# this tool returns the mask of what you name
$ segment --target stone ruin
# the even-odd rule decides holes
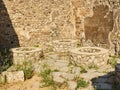
[[[108,65],[109,55],[114,56],[114,55],[119,56],[120,52],[119,48],[120,48],[119,44],[120,38],[119,32],[120,26],[120,0],[87,0],[89,1],[83,0],[16,0],[4,0],[5,5],[8,10],[12,24],[15,30],[14,34],[19,36],[17,38],[21,47],[11,49],[11,55],[13,59],[13,63],[16,67],[19,64],[23,64],[26,60],[33,63],[33,68],[35,73],[39,73],[44,70],[42,65],[47,64],[49,68],[54,72],[52,72],[53,80],[57,83],[63,83],[66,81],[70,90],[74,90],[78,83],[74,80],[75,76],[80,77],[87,79],[90,83],[90,86],[87,87],[86,90],[93,90],[92,84],[98,85],[97,89],[102,89],[113,90],[111,85],[114,81],[114,74],[101,77],[92,81],[90,80],[99,76],[104,74],[104,69],[109,71],[113,71]],[[16,71],[14,66],[6,71],[2,73],[1,77],[4,83],[5,76],[8,83],[20,81],[24,81],[25,80],[23,71]],[[92,67],[97,68],[99,72],[96,70],[88,70],[88,73],[84,74],[81,73],[83,68],[84,67],[88,69]],[[48,43],[51,43],[53,51],[45,52]],[[119,83],[119,67],[116,66],[116,73],[117,83]],[[68,56],[67,60],[61,60],[61,53],[64,57]],[[36,45],[42,45],[39,47],[32,47]],[[7,35],[9,34],[5,34],[4,38],[8,38]],[[77,47],[78,42],[82,47]],[[10,38],[14,36],[13,34],[9,35]],[[4,46],[4,40],[0,42],[2,42]],[[13,40],[11,44],[15,42]],[[73,87],[70,85],[73,84]],[[0,37],[2,37],[1,33]],[[54,70],[58,70],[57,72]],[[105,83],[103,84],[100,83]]]
[[[0,33],[4,35],[0,35],[3,40],[3,38],[6,40],[1,41],[1,46],[7,47],[7,45],[12,46],[10,47],[25,46],[29,46],[40,45],[44,48],[46,45],[46,43],[54,40],[67,39],[76,39],[80,40],[80,42],[84,43],[90,40],[96,46],[102,47],[105,48],[110,48],[113,53],[118,54],[119,50],[119,0],[67,0],[65,1],[61,0],[57,1],[57,0],[28,0],[24,1],[24,0],[15,1],[17,0],[3,0],[5,1],[1,1],[2,5],[0,6],[5,5],[0,9],[4,11],[5,7],[6,8],[5,12],[1,12],[1,15],[4,15],[5,13],[9,13],[8,17],[2,17],[7,20],[9,18],[11,19],[7,21],[2,22],[7,26],[4,26],[4,29],[8,29],[7,25],[5,24],[10,24],[10,21],[11,21],[12,24],[10,25],[13,32],[5,31],[7,32],[2,32]],[[12,40],[10,44],[9,40],[6,39],[9,38]],[[8,42],[8,44],[6,43],[4,42]]]

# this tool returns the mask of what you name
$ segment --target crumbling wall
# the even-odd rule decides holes
[[[97,46],[106,47],[104,48],[109,48],[109,43],[108,36],[110,32],[111,30],[112,32],[113,26],[113,12],[109,12],[109,7],[106,5],[98,5],[100,6],[95,6],[93,9],[94,15],[91,17],[89,17],[85,18],[85,32],[86,40],[90,40]]]
[[[36,44],[39,44],[44,45],[51,40],[55,39],[68,38],[72,38],[74,37],[75,29],[74,22],[73,11],[73,6],[71,2],[71,0],[4,0],[5,4],[7,8],[11,19],[15,30],[18,36],[19,40],[21,46],[32,46]]]
[[[8,11],[14,28],[18,36],[19,42],[21,46],[33,46],[37,44],[45,46],[46,42],[57,39],[75,38],[79,39],[82,43],[89,39],[94,43],[94,45],[103,47],[112,49],[113,47],[114,51],[119,51],[119,46],[120,46],[118,42],[120,40],[118,39],[119,23],[118,25],[119,19],[118,21],[119,15],[120,1],[118,0],[4,0],[4,2]],[[115,34],[115,30],[117,30],[117,34]]]
[[[81,39],[79,40],[85,39],[85,36],[84,31],[85,33],[84,19],[87,17],[91,17],[93,14],[93,0],[86,0],[88,1],[84,0],[73,0],[74,11],[75,21],[76,34],[76,38]]]

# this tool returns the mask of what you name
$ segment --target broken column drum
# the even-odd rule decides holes
[[[18,47],[20,48],[15,48],[11,49],[13,60],[13,64],[16,64],[14,65],[19,64],[23,64],[23,62],[35,62],[40,60],[43,56],[43,50],[41,48],[31,47]]]
[[[82,48],[78,48],[72,49],[70,51],[70,62],[75,65],[80,66],[85,66],[86,67],[91,65],[100,66],[107,65],[107,62],[109,58],[109,54],[108,51],[110,51],[102,48],[96,47],[80,47]]]

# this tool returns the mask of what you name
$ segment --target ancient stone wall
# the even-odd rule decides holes
[[[7,9],[13,26],[16,33],[17,33],[20,46],[32,46],[36,44],[46,45],[44,44],[47,44],[45,43],[54,39],[73,38],[81,38],[81,33],[84,37],[84,17],[90,16],[93,14],[92,9],[92,0],[87,1],[87,2],[83,0],[84,1],[78,0],[39,0],[4,0],[4,3]]]
[[[6,8],[14,30],[19,41],[21,47],[22,46],[33,46],[37,44],[45,46],[46,42],[48,42],[52,40],[61,39],[72,38],[76,38],[82,41],[90,39],[95,45],[109,48],[113,43],[111,42],[114,42],[110,40],[112,34],[108,34],[114,29],[112,28],[116,28],[115,20],[119,15],[119,4],[120,4],[119,0],[4,0],[4,5]],[[16,39],[10,42],[13,43],[17,40]],[[104,46],[104,45],[108,45],[108,46]],[[115,47],[115,45],[112,46]],[[120,20],[116,21],[117,22]],[[9,37],[4,37],[7,38]]]
[[[75,27],[74,26],[74,20],[72,16],[73,15],[72,6],[71,0],[4,0],[4,2],[6,6],[10,16],[10,18],[12,22],[14,28],[18,36],[19,42],[21,46],[32,46],[35,44],[40,44],[44,45],[46,41],[47,42],[53,39],[66,38],[72,38],[74,34]]]

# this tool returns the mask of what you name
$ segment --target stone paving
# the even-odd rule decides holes
[[[105,65],[100,67],[96,67],[91,65],[92,66],[86,67],[82,66],[73,64],[69,61],[69,55],[65,55],[61,57],[60,53],[52,52],[46,52],[48,53],[44,53],[44,58],[40,59],[39,60],[39,61],[32,63],[32,67],[34,71],[34,74],[39,74],[45,70],[49,69],[51,70],[51,74],[50,75],[55,83],[59,86],[59,85],[63,85],[68,88],[65,90],[113,90],[114,86],[115,75],[114,71],[116,71],[108,64]],[[15,64],[14,66],[10,67],[7,71],[3,72],[1,77],[4,76],[6,77],[7,81],[7,83],[11,83],[15,82],[16,83],[20,81],[24,82],[22,81],[26,80],[24,78],[25,73],[24,73],[21,71],[17,71],[16,66]],[[40,87],[42,83],[39,81],[41,83],[36,82],[29,87],[34,87],[35,87],[35,90],[39,90]],[[81,82],[87,83],[89,84],[84,87],[78,87],[78,80],[84,80]],[[27,89],[25,89],[29,86],[24,85],[27,86],[23,89],[25,90],[29,90]],[[92,52],[94,51],[89,51]],[[108,54],[107,51],[106,53]],[[27,67],[29,67],[28,65]]]
[[[88,69],[86,73],[82,73],[80,72],[83,69],[81,67],[75,66],[69,63],[68,61],[65,60],[55,60],[55,59],[59,58],[59,55],[58,56],[57,55],[49,55],[52,56],[54,58],[54,60],[45,60],[43,62],[41,62],[42,63],[44,62],[45,64],[47,64],[51,70],[53,70],[52,76],[53,75],[53,79],[56,83],[64,83],[67,80],[67,82],[69,87],[68,88],[72,88],[68,90],[75,90],[75,87],[74,86],[76,86],[77,82],[75,81],[75,79],[74,79],[77,75],[78,77],[84,78],[85,80],[90,82],[90,85],[88,87],[81,89],[80,90],[94,90],[94,88],[97,88],[98,89],[112,90],[113,87],[113,84],[114,84],[114,73],[111,73],[114,72],[114,69],[112,69],[112,67],[110,65],[106,65],[106,67],[105,66],[103,68],[99,68],[99,69],[93,68],[93,69],[89,69],[87,68]],[[73,87],[70,86],[71,83],[73,83]],[[111,72],[110,74],[107,74],[107,72]],[[57,72],[55,71],[57,69]],[[72,89],[74,87],[74,89]],[[39,65],[40,66],[40,65]],[[63,69],[62,69],[63,68]],[[79,90],[79,89],[78,89]]]

